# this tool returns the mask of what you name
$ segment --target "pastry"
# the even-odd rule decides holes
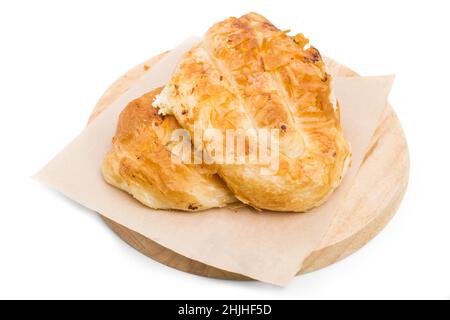
[[[322,204],[339,185],[351,162],[350,145],[343,133],[340,123],[338,103],[333,99],[331,78],[318,50],[308,45],[308,41],[303,35],[289,36],[287,32],[279,30],[265,18],[255,13],[251,13],[239,18],[230,18],[216,24],[208,30],[201,42],[184,55],[169,82],[153,104],[161,114],[174,115],[181,126],[194,136],[196,130],[205,131],[212,128],[226,134],[226,130],[256,130],[263,129],[279,131],[279,166],[274,174],[261,174],[267,164],[253,163],[220,163],[215,166],[219,175],[237,198],[243,202],[256,208],[284,212],[303,212]],[[216,142],[205,140],[202,146],[210,156]]]
[[[221,180],[215,173],[212,167],[185,164],[173,153],[171,136],[174,130],[181,128],[174,117],[159,115],[157,111],[151,104],[161,89],[157,89],[131,102],[120,115],[116,134],[114,138],[112,151],[107,155],[103,163],[102,172],[105,179],[108,183],[129,193],[146,206],[156,209],[174,209],[188,211],[197,211],[215,207],[222,207],[236,200]]]

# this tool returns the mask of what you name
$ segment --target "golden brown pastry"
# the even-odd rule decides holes
[[[171,138],[172,132],[180,127],[174,117],[158,115],[158,111],[150,105],[161,89],[157,89],[130,103],[122,113],[120,117],[116,134],[113,140],[113,148],[104,161],[102,169],[105,180],[109,183],[131,194],[142,203],[152,208],[159,209],[175,209],[189,211],[196,211],[216,207],[222,207],[236,200],[217,175],[209,169],[201,166],[187,165],[172,161],[171,144]]]
[[[230,18],[213,26],[205,35],[202,42],[189,51],[181,60],[172,78],[154,103],[163,113],[175,115],[180,125],[194,135],[194,125],[204,131],[209,128],[219,129],[224,135],[227,129],[279,129],[280,139],[279,147],[280,153],[279,170],[273,175],[261,175],[262,164],[218,164],[218,173],[239,200],[256,208],[277,211],[302,212],[322,204],[339,184],[350,163],[351,155],[349,143],[344,136],[340,125],[339,111],[332,98],[331,78],[326,69],[318,50],[313,47],[307,48],[308,40],[301,35],[291,37],[285,32],[279,30],[266,19],[258,14],[251,13],[239,18]],[[203,147],[209,152],[215,148],[206,140]]]

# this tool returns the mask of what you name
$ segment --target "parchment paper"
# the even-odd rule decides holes
[[[142,205],[127,194],[105,183],[101,175],[100,167],[103,159],[111,147],[111,140],[115,132],[118,116],[128,102],[157,87],[163,85],[168,81],[182,54],[193,46],[199,39],[191,38],[169,53],[146,73],[126,92],[101,114],[71,143],[35,176],[37,180],[90,209],[184,256],[224,270],[244,275],[261,281],[283,286],[287,284],[301,268],[303,261],[315,249],[328,227],[360,165],[385,106],[393,80],[393,76],[357,78],[335,78],[335,93],[340,103],[343,128],[352,145],[353,164],[342,184],[325,204],[312,212],[305,214],[286,214],[259,212],[246,208],[235,210],[224,208],[198,213],[186,213],[153,210]]]

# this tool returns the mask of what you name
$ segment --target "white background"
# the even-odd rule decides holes
[[[272,299],[293,298],[450,298],[450,156],[448,139],[450,135],[450,63],[448,1],[231,1],[58,1],[0,1],[0,169],[0,298],[231,298]],[[192,34],[200,35],[213,23],[232,15],[237,16],[254,10],[265,15],[281,28],[305,33],[322,52],[366,75],[398,74],[390,99],[402,122],[409,142],[411,159],[410,186],[400,210],[384,231],[364,248],[344,261],[320,271],[297,278],[286,289],[259,283],[230,282],[201,278],[170,269],[143,256],[128,247],[105,226],[97,215],[31,180],[32,175],[82,130],[95,103],[111,82],[134,65],[162,51],[172,48]]]

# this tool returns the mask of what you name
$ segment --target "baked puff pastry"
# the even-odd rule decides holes
[[[157,89],[133,101],[121,113],[116,134],[113,140],[113,148],[103,162],[102,171],[105,180],[112,185],[129,193],[146,206],[157,209],[175,209],[187,211],[196,211],[216,207],[222,207],[236,200],[218,176],[210,169],[197,165],[187,165],[182,163],[181,159],[174,161],[174,155],[171,149],[171,136],[174,131],[180,128],[176,120],[173,116],[158,115],[158,111],[150,105],[161,90]]]
[[[229,129],[279,129],[279,166],[277,172],[271,175],[261,174],[262,164],[248,164],[225,163],[217,165],[218,173],[239,200],[256,208],[285,212],[303,212],[322,204],[340,183],[350,164],[351,154],[349,143],[344,136],[340,123],[338,106],[332,99],[332,80],[317,49],[307,46],[308,42],[301,34],[293,37],[278,29],[265,18],[255,13],[251,13],[239,18],[230,18],[214,25],[205,35],[202,42],[185,54],[169,82],[153,104],[165,114],[173,114],[181,126],[193,135],[195,130],[217,129],[224,133]],[[205,150],[213,150],[212,141],[203,141]]]

